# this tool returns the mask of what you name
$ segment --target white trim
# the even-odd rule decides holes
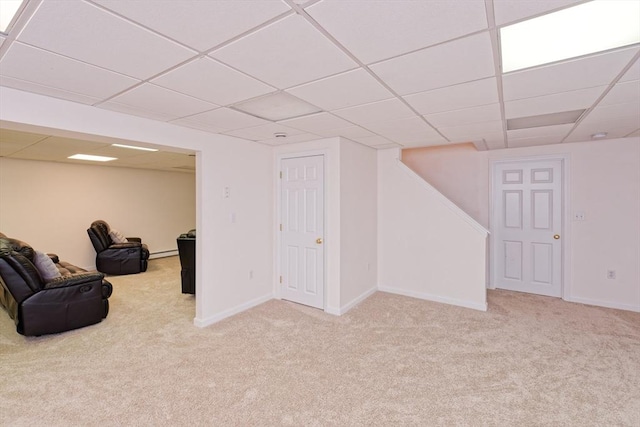
[[[562,182],[562,228],[561,233],[563,237],[562,242],[562,267],[561,299],[570,301],[571,289],[571,230],[572,224],[570,216],[571,209],[570,202],[570,161],[571,157],[569,153],[557,153],[559,154],[547,155],[518,156],[496,159],[489,159],[489,220],[490,230],[495,229],[494,201],[494,187],[495,183],[493,177],[495,165],[502,163],[527,162],[557,160],[561,162]],[[489,269],[489,280],[488,289],[495,289],[495,267],[493,258],[494,236],[490,233],[489,240],[488,261]]]
[[[426,293],[412,291],[386,286],[378,286],[378,291],[401,295],[425,300],[457,306],[483,311],[487,311],[487,303],[479,303],[434,295]]]
[[[323,168],[324,228],[324,244],[322,249],[324,258],[323,267],[324,270],[323,275],[323,310],[327,310],[327,298],[328,294],[327,289],[328,262],[327,246],[326,242],[330,240],[328,222],[327,200],[328,200],[327,194],[329,190],[328,181],[327,167],[329,160],[329,149],[320,149],[318,150],[304,150],[300,151],[276,154],[275,159],[274,188],[276,193],[274,211],[274,222],[273,226],[275,231],[274,248],[274,260],[273,293],[275,298],[281,299],[281,287],[279,282],[281,262],[281,239],[279,229],[281,218],[281,181],[280,174],[282,170],[282,160],[287,159],[315,156],[323,156]]]
[[[325,312],[329,314],[340,316],[344,314],[363,301],[372,295],[377,292],[377,288],[374,287],[366,291],[348,303],[344,305],[339,308],[328,306],[325,308]]]
[[[640,306],[629,304],[612,303],[600,300],[594,300],[586,298],[582,298],[578,297],[577,298],[571,297],[567,297],[562,300],[573,303],[578,303],[593,306],[603,307],[607,308],[623,310],[636,312],[640,312]]]
[[[149,259],[154,259],[168,257],[180,255],[177,249],[173,249],[171,250],[162,251],[151,253],[150,254]]]
[[[395,163],[406,173],[422,185],[429,192],[437,197],[440,202],[460,218],[466,222],[475,230],[481,234],[485,235],[485,236],[489,234],[489,230],[485,228],[435,188],[406,165],[398,158]]]
[[[209,326],[222,320],[249,309],[259,305],[273,299],[273,294],[268,294],[263,296],[262,296],[241,304],[235,307],[229,309],[210,317],[204,319],[194,318],[193,322],[195,326],[201,328]]]

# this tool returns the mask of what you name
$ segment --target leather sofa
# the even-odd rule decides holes
[[[104,221],[98,220],[93,222],[87,232],[96,252],[96,269],[101,272],[112,275],[117,275],[134,274],[146,271],[148,266],[149,252],[147,245],[142,243],[140,238],[136,237],[127,237],[125,243],[116,243],[113,241],[110,226]]]
[[[109,309],[109,298],[112,292],[112,285],[104,279],[104,274],[97,272],[89,272],[67,262],[61,262],[56,254],[44,254],[37,252],[28,244],[0,233],[0,303],[15,322],[17,332],[26,336],[36,336],[62,332],[83,327],[101,322],[107,316]],[[38,256],[47,258],[55,277],[46,280],[42,277],[49,273],[43,272]]]
[[[195,294],[196,260],[195,262],[196,242],[196,230],[191,230],[188,232],[180,235],[177,239],[177,243],[181,267],[182,293],[191,294]]]

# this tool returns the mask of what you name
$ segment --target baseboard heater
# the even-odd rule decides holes
[[[172,250],[168,250],[150,253],[149,259],[164,258],[162,257],[177,256],[178,254],[178,250],[176,249],[170,249]]]

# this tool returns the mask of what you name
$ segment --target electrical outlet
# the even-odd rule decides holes
[[[585,213],[583,212],[575,212],[574,215],[573,219],[576,221],[584,221],[585,219]]]
[[[610,279],[616,279],[616,271],[614,270],[607,270],[607,278]]]

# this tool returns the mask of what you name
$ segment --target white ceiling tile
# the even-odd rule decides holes
[[[528,98],[505,102],[505,115],[507,119],[513,118],[534,116],[589,108],[598,98],[608,86],[599,86],[590,88],[558,93],[539,97]]]
[[[425,49],[373,65],[370,68],[401,96],[490,77],[495,74],[492,46],[488,31],[475,35]]]
[[[214,110],[208,111],[190,116],[177,119],[171,122],[189,126],[190,125],[203,125],[205,130],[208,129],[212,131],[219,129],[223,132],[233,130],[249,127],[253,127],[270,123],[269,121],[227,108],[219,108]]]
[[[640,59],[635,61],[633,65],[629,68],[625,74],[621,77],[620,82],[624,82],[634,80],[639,80],[640,78]]]
[[[209,55],[262,81],[282,89],[284,89],[354,68],[358,65],[347,56],[303,18],[298,15],[293,15],[238,40]]]
[[[319,113],[292,119],[280,121],[280,124],[320,135],[320,132],[344,128],[352,126],[350,122],[325,112]]]
[[[384,59],[466,35],[487,28],[487,23],[484,0],[453,1],[447,0],[413,1],[370,1],[365,3],[361,0],[322,1],[305,10],[343,45],[362,61],[368,63]]]
[[[283,125],[279,123],[269,123],[266,124],[249,128],[245,128],[227,132],[224,133],[228,135],[255,141],[263,141],[273,139],[275,139],[275,133],[284,133],[288,136],[282,139],[288,139],[293,136],[302,134],[306,132]]]
[[[564,92],[610,84],[636,53],[640,50],[636,47],[618,50],[611,52],[539,67],[537,68],[510,73],[503,76],[503,88],[505,101],[541,96],[560,92]]]
[[[94,98],[105,99],[138,83],[138,80],[100,68],[39,49],[19,43],[13,43],[6,54],[0,62],[0,74],[45,86]]]
[[[591,121],[605,122],[605,121],[623,118],[629,118],[634,120],[640,128],[640,101],[636,98],[633,102],[622,104],[623,103],[618,103],[600,106],[600,104],[585,117]]]
[[[315,134],[307,133],[295,135],[289,136],[285,138],[278,138],[272,137],[267,139],[259,140],[260,143],[272,146],[304,142],[321,139],[323,138]]]
[[[209,49],[291,9],[283,2],[279,0],[208,1],[196,0],[164,1],[159,5],[157,0],[139,0],[133,1],[111,0],[95,0],[95,2],[184,44],[200,51]]]
[[[494,121],[490,122],[474,123],[460,126],[446,127],[437,129],[450,140],[455,141],[465,140],[469,141],[474,140],[484,139],[486,135],[491,135],[500,133],[502,131],[503,125],[502,121]]]
[[[108,101],[108,102],[97,105],[95,107],[126,114],[127,114],[160,121],[167,121],[171,120],[175,118],[174,116],[169,114],[146,110],[146,109],[118,103],[113,101]]]
[[[355,138],[368,137],[376,135],[375,134],[359,126],[350,126],[350,127],[339,129],[323,130],[316,133],[324,137],[329,137],[340,136],[351,139]]]
[[[259,96],[277,90],[272,87],[232,69],[209,58],[199,58],[152,80],[152,83],[207,101],[220,105],[229,105],[239,101]]]
[[[615,104],[633,103],[640,104],[640,80],[634,80],[616,84],[602,100],[597,107]]]
[[[507,144],[509,148],[515,148],[536,146],[545,145],[557,144],[562,142],[562,138],[555,136],[543,136],[541,137],[537,137],[514,139],[509,138],[509,139]]]
[[[515,21],[547,13],[563,7],[581,2],[582,0],[519,0],[493,0],[495,21],[497,25],[501,25]]]
[[[204,123],[196,122],[192,122],[185,119],[178,119],[174,120],[171,120],[170,123],[189,128],[203,131],[211,133],[221,133],[225,131],[224,129],[208,124]]]
[[[383,121],[405,118],[415,116],[413,111],[398,99],[395,98],[357,106],[339,110],[333,111],[333,113],[351,122],[361,125]]]
[[[383,137],[378,135],[373,136],[353,138],[348,138],[354,141],[371,147],[395,144],[394,142],[387,139]]]
[[[591,135],[603,132],[607,132],[607,138],[621,138],[640,128],[639,118],[630,116],[618,117],[611,111],[607,111],[600,117],[591,115],[597,111],[594,111],[578,124],[576,128],[565,140],[565,142],[579,142],[592,140]],[[607,109],[610,107],[600,107]]]
[[[189,96],[147,83],[146,83],[116,97],[100,106],[107,108],[108,105],[119,104],[147,111],[164,115],[172,119],[187,116],[214,109],[219,106]]]
[[[484,79],[417,93],[410,95],[404,96],[405,100],[422,115],[454,110],[495,103],[499,102],[497,91],[497,84],[495,76],[490,78]]]
[[[379,122],[373,122],[367,125],[367,129],[372,131],[395,142],[401,143],[410,141],[423,140],[439,140],[446,142],[436,131],[419,117],[412,117],[395,120],[391,120]]]
[[[455,126],[464,124],[484,122],[501,120],[501,116],[500,105],[496,103],[492,104],[479,106],[463,109],[438,113],[425,116],[426,120],[434,126],[438,128]]]
[[[41,85],[34,83],[10,77],[0,76],[0,86],[4,86],[28,92],[35,93],[56,98],[63,99],[79,103],[91,105],[100,101],[101,99],[84,95],[77,94],[59,89]]]
[[[140,27],[130,23],[91,4],[80,1],[43,1],[37,11],[19,36],[17,40],[95,65],[141,79],[147,78],[194,55],[194,52]]]
[[[392,98],[394,95],[383,86],[365,70],[361,69],[357,69],[345,73],[319,80],[289,89],[286,91],[294,95],[326,110],[332,110],[339,109],[370,102]]]

